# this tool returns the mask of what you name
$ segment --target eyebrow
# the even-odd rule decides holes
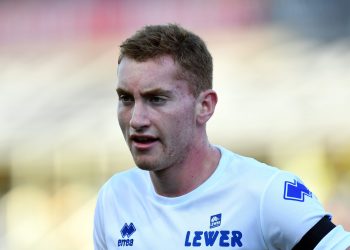
[[[172,94],[172,92],[171,91],[159,88],[157,88],[153,89],[147,90],[140,94],[143,96],[153,96],[160,95],[171,96]]]
[[[116,90],[116,91],[119,95],[124,94],[131,94],[126,90],[118,87]]]
[[[154,88],[156,89],[150,89],[145,91],[141,93],[141,96],[150,96],[161,95],[172,96],[172,92],[171,91],[159,88]],[[116,89],[116,91],[119,95],[123,94],[127,94],[131,95],[132,94],[128,91],[120,87]]]

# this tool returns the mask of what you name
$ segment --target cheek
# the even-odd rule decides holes
[[[173,136],[178,139],[182,138],[183,139],[189,139],[189,135],[191,135],[195,125],[194,119],[194,115],[192,111],[193,110],[188,110],[183,110],[183,112],[179,112],[178,115],[172,116],[169,120],[169,126],[173,132]]]
[[[118,110],[118,115],[117,113],[119,125],[123,132],[125,130],[128,123],[128,118],[127,113],[120,110]]]

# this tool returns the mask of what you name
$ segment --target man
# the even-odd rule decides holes
[[[186,249],[271,249],[346,249],[350,244],[350,234],[340,226],[336,226],[330,221],[331,217],[323,208],[313,193],[309,191],[299,178],[290,173],[268,166],[253,159],[237,155],[220,146],[215,146],[209,143],[206,132],[206,124],[214,112],[218,96],[212,88],[212,58],[203,41],[196,35],[176,25],[145,26],[122,44],[118,64],[118,74],[117,91],[119,97],[118,112],[119,124],[137,167],[115,175],[103,186],[99,194],[95,213],[94,230],[94,245],[96,250],[111,249],[173,250]]]

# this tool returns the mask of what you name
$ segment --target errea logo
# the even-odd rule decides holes
[[[222,214],[220,213],[221,214],[217,214],[210,217],[210,228],[212,228],[219,227],[221,224],[221,220]]]
[[[134,232],[136,232],[136,229],[133,223],[130,223],[129,226],[126,222],[120,231],[121,235],[123,239],[120,239],[118,241],[118,246],[120,247],[129,246],[133,246],[134,241],[133,239],[129,239]],[[127,237],[127,239],[125,239],[123,238]]]
[[[129,223],[131,224],[129,226],[126,222],[120,231],[122,236],[124,239],[126,235],[129,238],[136,230],[136,229],[133,223]]]

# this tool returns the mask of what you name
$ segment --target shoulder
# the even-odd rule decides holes
[[[228,173],[227,182],[235,182],[235,185],[245,197],[248,197],[255,202],[255,207],[257,212],[262,233],[266,243],[269,249],[285,249],[292,248],[308,230],[327,214],[315,195],[299,177],[292,173],[268,165],[251,158],[239,155],[224,149],[220,148],[227,167],[224,169]]]
[[[277,168],[261,162],[253,158],[237,154],[222,147],[218,146],[221,152],[222,156],[220,163],[226,166],[225,171],[231,173],[235,178],[243,180],[249,180],[249,183],[258,185],[259,184],[267,183],[276,175],[282,172],[281,170]],[[261,185],[259,188],[262,189]]]
[[[98,198],[100,200],[108,200],[111,198],[115,198],[117,197],[121,199],[128,196],[133,192],[138,192],[138,190],[144,190],[147,186],[149,181],[148,177],[149,177],[147,172],[135,167],[134,168],[114,174],[110,179],[106,181],[99,191]]]
[[[269,210],[270,204],[274,204],[279,205],[280,208],[284,207],[289,208],[294,207],[301,210],[302,212],[306,212],[307,209],[313,210],[316,208],[324,211],[317,197],[307,186],[301,179],[301,178],[290,172],[281,170],[275,175],[271,178],[265,191],[263,199],[268,210]]]
[[[261,162],[255,159],[237,154],[219,146],[222,156],[218,171],[221,171],[222,181],[220,185],[226,186],[231,190],[235,190],[234,194],[238,196],[239,195],[241,201],[249,202],[251,210],[254,210],[256,214],[260,214],[261,202],[267,190],[277,175],[283,175],[283,171],[277,168]]]

